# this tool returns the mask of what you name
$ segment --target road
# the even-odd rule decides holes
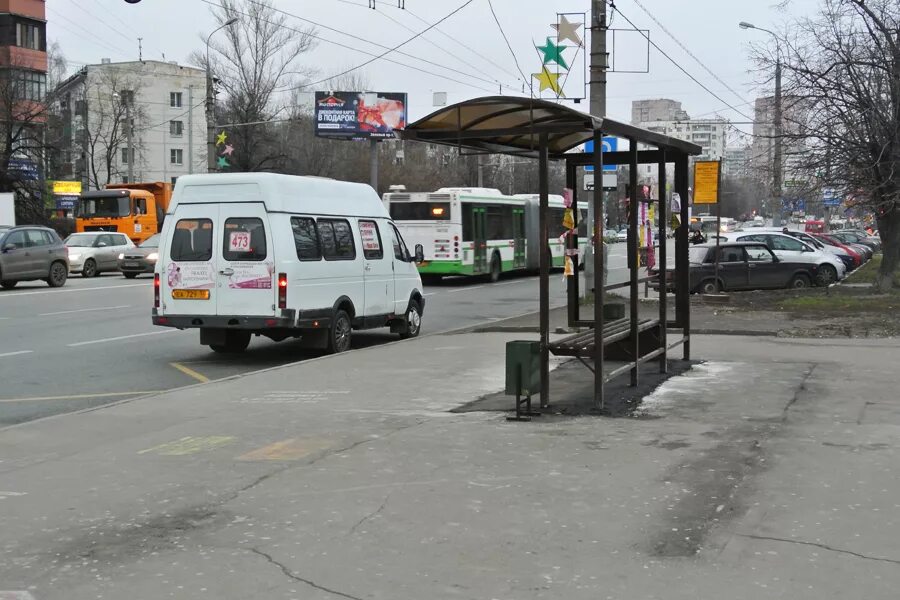
[[[275,342],[256,337],[245,355],[217,355],[199,344],[199,332],[154,327],[150,322],[153,279],[147,276],[127,281],[117,274],[91,279],[74,277],[61,289],[51,289],[41,282],[20,283],[14,290],[0,291],[0,427],[50,415],[93,407],[138,396],[250,372],[318,356],[317,352],[301,348],[299,342]],[[475,325],[537,310],[538,278],[531,275],[513,275],[493,284],[456,277],[425,288],[426,299],[423,336]],[[609,283],[626,280],[625,244],[615,244],[610,249]],[[386,343],[398,339],[384,330],[354,333],[354,348]],[[561,274],[553,273],[550,280],[551,306],[565,303],[565,283]]]

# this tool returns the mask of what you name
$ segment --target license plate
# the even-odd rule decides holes
[[[172,296],[174,299],[197,300],[208,300],[210,296],[210,291],[205,289],[200,290],[186,289],[177,289],[172,291]]]
[[[123,261],[122,266],[125,267],[137,267],[139,266],[137,262],[131,261]]]

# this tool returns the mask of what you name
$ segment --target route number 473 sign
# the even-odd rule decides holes
[[[245,231],[236,231],[230,233],[229,240],[229,249],[233,252],[250,252],[250,233]]]

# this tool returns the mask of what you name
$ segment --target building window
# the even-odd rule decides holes
[[[18,92],[21,99],[38,101],[43,100],[46,94],[46,74],[34,71],[20,70],[15,77],[19,88]]]
[[[41,39],[41,30],[39,26],[28,23],[21,22],[16,25],[16,45],[20,47],[36,50],[42,50]]]
[[[179,165],[183,164],[183,149],[170,149],[170,163],[175,165]]]
[[[174,107],[178,108],[182,107],[182,92],[170,92],[170,107]]]
[[[121,164],[129,164],[129,158],[128,147],[124,148],[121,148]],[[134,148],[132,148],[131,153],[132,163],[135,153]]]
[[[127,175],[122,177],[122,183],[128,184],[129,183],[130,183],[128,176]]]
[[[182,136],[183,132],[183,121],[178,120],[170,121],[170,135],[175,136]]]

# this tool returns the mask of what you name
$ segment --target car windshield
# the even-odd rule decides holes
[[[78,212],[77,216],[84,218],[111,218],[124,217],[130,215],[131,211],[130,206],[130,199],[126,196],[119,197],[82,197],[79,201],[77,206]]]
[[[689,248],[689,262],[692,264],[703,264],[707,256],[708,252],[708,247],[698,247],[697,246]]]
[[[98,236],[91,234],[74,234],[65,239],[65,246],[76,247],[91,247]]]
[[[160,234],[155,234],[140,244],[139,247],[144,248],[158,248],[159,244]]]

